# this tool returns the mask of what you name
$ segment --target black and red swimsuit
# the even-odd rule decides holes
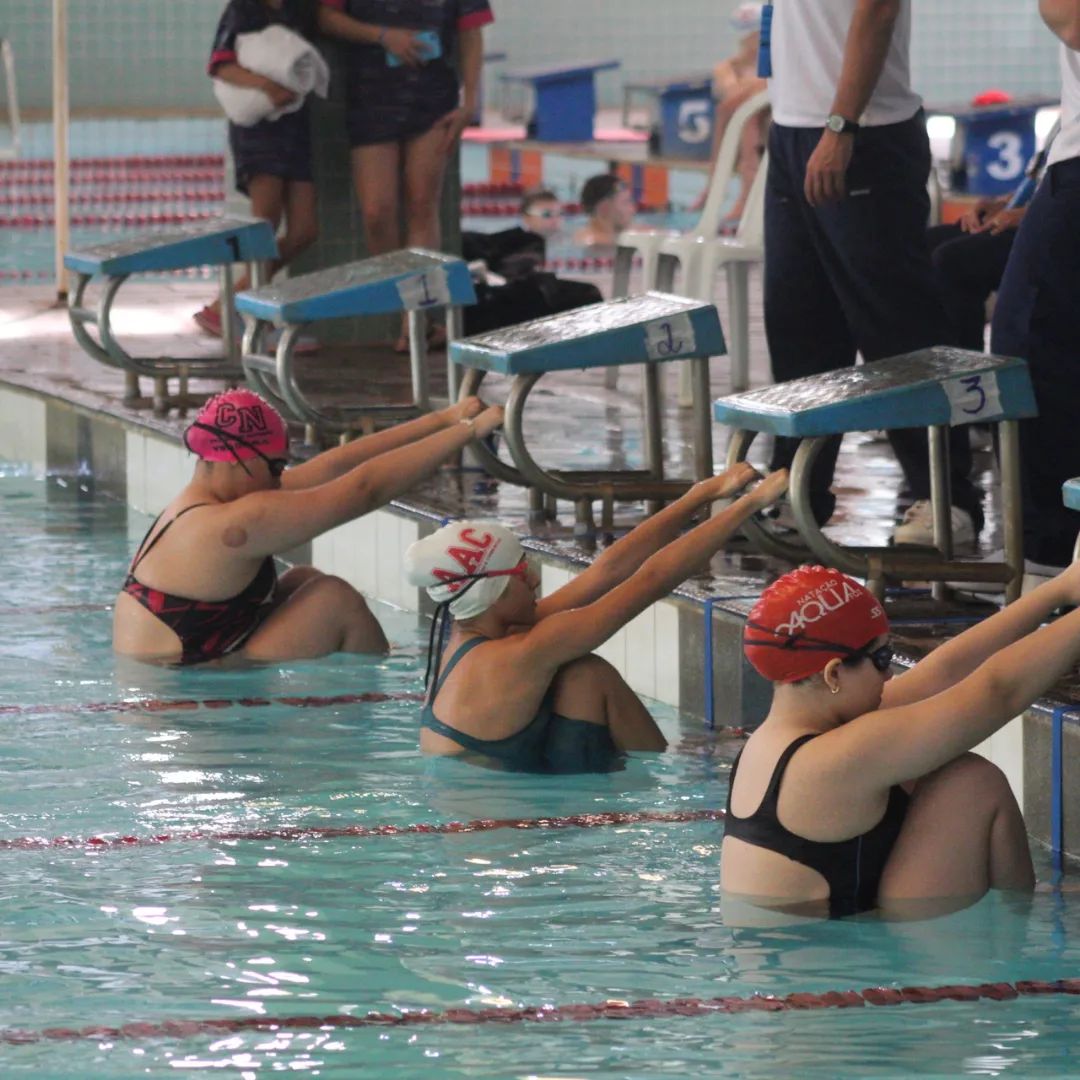
[[[166,593],[146,586],[136,579],[135,574],[140,563],[179,517],[191,510],[208,504],[194,504],[178,512],[158,533],[148,545],[147,541],[161,516],[151,526],[142,542],[121,590],[132,597],[177,634],[182,646],[180,665],[197,664],[220,658],[240,647],[254,631],[272,608],[278,580],[273,557],[267,556],[252,580],[235,597],[214,601],[198,600]]]

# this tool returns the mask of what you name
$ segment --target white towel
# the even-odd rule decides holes
[[[248,70],[268,78],[296,92],[297,97],[287,105],[277,108],[266,93],[255,88],[235,86],[220,79],[214,79],[214,93],[230,121],[240,126],[251,126],[263,120],[274,120],[301,108],[307,95],[313,92],[325,99],[329,88],[329,68],[318,50],[302,36],[282,25],[272,25],[260,31],[237,35],[237,63]]]

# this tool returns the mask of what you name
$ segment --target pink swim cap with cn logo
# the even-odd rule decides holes
[[[821,672],[831,659],[843,659],[854,654],[889,631],[889,622],[880,601],[861,584],[837,570],[820,566],[802,566],[784,575],[766,589],[749,613],[744,634],[744,652],[753,667],[769,681],[784,683],[795,682]]]
[[[185,432],[184,444],[202,460],[210,462],[228,462],[253,459],[261,454],[267,458],[287,456],[289,446],[288,431],[284,420],[274,407],[258,395],[246,389],[234,389],[211,398]]]

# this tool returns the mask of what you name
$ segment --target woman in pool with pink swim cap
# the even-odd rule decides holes
[[[783,576],[764,592],[747,619],[744,641],[747,659],[775,688],[770,714],[751,736],[731,771],[720,879],[726,899],[793,914],[839,917],[877,908],[894,917],[928,916],[968,906],[992,888],[1031,892],[1035,877],[1022,816],[1003,773],[987,760],[969,751],[1026,709],[1080,660],[1080,609],[1040,626],[1056,609],[1080,602],[1079,564],[937,648],[904,674],[892,677],[888,621],[880,603],[863,586],[835,570],[806,565]]]
[[[136,554],[115,606],[113,642],[116,652],[147,662],[197,664],[232,655],[259,662],[318,657],[337,651],[380,654],[388,648],[384,634],[360,593],[345,581],[307,566],[291,568],[278,579],[273,557],[387,503],[430,474],[475,437],[484,437],[501,423],[502,409],[485,407],[475,398],[326,452],[287,470],[288,434],[283,419],[270,404],[248,390],[232,390],[211,399],[185,433],[185,444],[199,459],[190,482],[154,521]]]

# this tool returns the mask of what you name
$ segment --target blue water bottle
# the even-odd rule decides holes
[[[771,25],[774,7],[774,3],[765,3],[761,12],[760,38],[758,60],[758,77],[767,79],[772,77],[771,50]]]

